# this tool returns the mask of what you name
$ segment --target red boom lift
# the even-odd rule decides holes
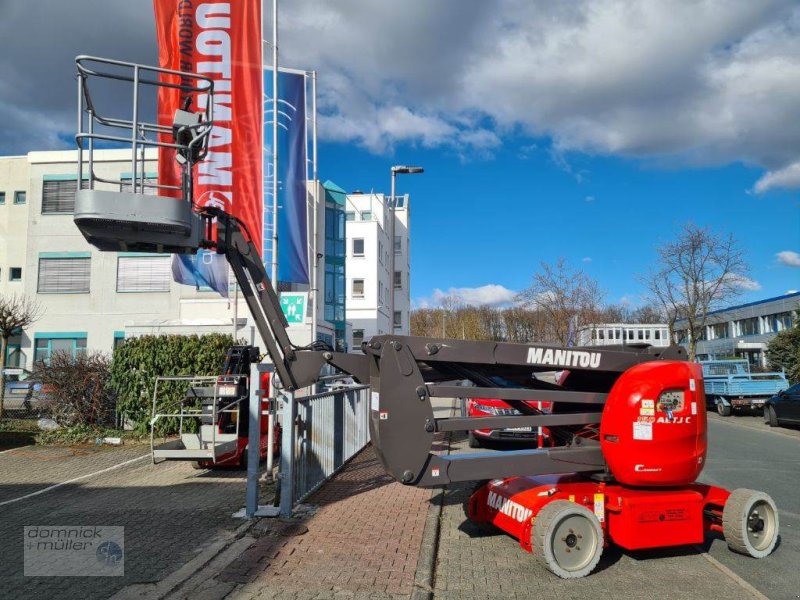
[[[567,579],[587,575],[597,565],[604,547],[611,542],[628,550],[698,544],[711,532],[722,533],[732,550],[760,559],[774,550],[779,532],[778,509],[766,493],[744,489],[728,490],[695,482],[704,465],[707,449],[705,400],[701,367],[687,362],[682,347],[655,348],[643,345],[577,348],[381,335],[362,344],[363,354],[338,353],[315,344],[301,349],[289,340],[286,320],[257,249],[238,220],[217,208],[194,208],[191,186],[193,167],[207,154],[213,99],[204,98],[202,114],[178,110],[173,129],[140,120],[136,108],[139,85],[179,87],[183,96],[213,95],[213,80],[201,76],[91,57],[78,57],[80,175],[89,185],[76,193],[74,221],[88,241],[100,250],[187,253],[210,247],[227,257],[283,386],[290,392],[318,381],[322,367],[330,365],[371,386],[371,439],[387,472],[405,485],[432,487],[459,481],[487,480],[470,498],[467,512],[471,519],[492,524],[516,537],[523,549],[533,552],[554,574]],[[546,426],[558,442],[554,447],[440,456],[432,451],[437,432]],[[95,182],[104,181],[94,173],[91,153],[94,141],[132,142],[132,191],[116,192],[95,189]],[[144,146],[175,148],[183,172],[182,201],[145,192],[149,186],[158,194],[163,186],[144,182]],[[97,77],[133,83],[132,118],[104,118],[90,98],[89,81]],[[516,413],[476,417],[435,418],[431,398],[498,398],[514,408]],[[553,385],[535,374],[567,369],[570,376]],[[532,409],[530,402],[553,402],[551,415]],[[116,136],[100,131],[119,127],[132,135]],[[455,380],[469,380],[471,387],[452,385]]]

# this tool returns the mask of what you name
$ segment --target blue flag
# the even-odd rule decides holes
[[[186,285],[193,285],[197,288],[209,288],[215,290],[222,296],[227,298],[229,285],[228,280],[228,266],[224,255],[208,250],[201,250],[195,255],[173,255],[172,270],[173,278],[176,282]]]

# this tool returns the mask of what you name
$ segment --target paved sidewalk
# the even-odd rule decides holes
[[[258,538],[242,555],[232,562],[212,581],[195,590],[182,590],[180,597],[219,597],[226,594],[231,598],[321,599],[326,598],[408,598],[412,591],[431,494],[429,490],[403,486],[387,476],[370,445],[358,455],[336,476],[308,500],[308,504],[318,507],[312,515],[303,519],[279,520],[263,520],[248,534]],[[220,583],[239,584],[226,588]]]

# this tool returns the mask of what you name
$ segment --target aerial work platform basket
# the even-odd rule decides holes
[[[156,377],[153,395],[150,424],[151,434],[151,452],[153,463],[167,460],[209,462],[214,464],[228,461],[238,453],[240,441],[240,403],[247,400],[247,377],[236,376],[180,377]],[[177,438],[157,443],[157,429],[168,419],[177,419]],[[174,392],[176,384],[186,388],[180,399],[165,403],[163,397],[165,387]]]

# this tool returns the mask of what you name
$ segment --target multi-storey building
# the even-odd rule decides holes
[[[346,196],[347,278],[347,319],[352,325],[352,348],[358,349],[362,341],[379,334],[394,333],[407,335],[409,331],[410,296],[409,195],[396,196],[393,211],[389,198],[381,194],[357,192]],[[394,239],[390,239],[391,218],[395,218]],[[391,298],[390,294],[394,294],[394,312],[390,314]],[[391,272],[391,253],[394,253],[394,273]]]
[[[706,325],[697,340],[697,359],[747,358],[751,364],[758,366],[766,366],[765,350],[769,341],[778,333],[794,326],[797,311],[800,307],[800,291],[780,296],[709,312]],[[675,325],[677,342],[688,346],[689,336],[687,320],[678,320]]]
[[[146,334],[227,332],[256,344],[261,344],[243,298],[234,304],[237,295],[231,278],[230,298],[223,298],[213,291],[174,283],[169,255],[100,252],[87,243],[71,220],[77,183],[76,151],[55,151],[0,158],[0,295],[21,294],[36,299],[42,309],[42,317],[11,340],[8,354],[9,364],[30,367],[36,359],[46,359],[53,351],[64,350],[74,353],[87,349],[109,352],[126,336]],[[309,243],[309,255],[317,258],[317,337],[342,348],[345,337],[344,290],[344,194],[330,183],[309,185],[310,206],[318,206],[317,244]],[[94,152],[94,168],[98,177],[123,181],[130,176],[130,151],[104,150]],[[296,344],[311,342],[310,308],[304,323],[291,325],[288,332]],[[148,179],[156,177],[156,153],[148,155],[145,168]],[[332,293],[325,288],[332,274]],[[98,184],[98,188],[115,189],[109,184]]]

